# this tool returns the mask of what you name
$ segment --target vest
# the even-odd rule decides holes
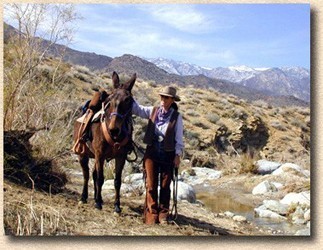
[[[174,110],[170,119],[168,126],[166,130],[164,141],[164,150],[167,151],[175,151],[175,127],[179,113],[178,111]],[[152,146],[155,133],[155,125],[154,123],[156,118],[157,112],[158,107],[154,107],[151,115],[149,119],[147,129],[144,137],[143,142],[149,146]]]

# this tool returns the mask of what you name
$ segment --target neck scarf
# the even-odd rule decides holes
[[[164,125],[166,122],[167,120],[168,122],[172,113],[173,109],[171,108],[167,111],[166,112],[163,108],[159,108],[157,112],[156,120],[155,123],[157,126],[158,127]]]

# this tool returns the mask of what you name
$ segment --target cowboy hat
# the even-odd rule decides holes
[[[166,86],[160,93],[159,91],[159,95],[164,96],[168,96],[174,98],[175,101],[180,101],[180,97],[176,95],[176,89],[174,87]]]

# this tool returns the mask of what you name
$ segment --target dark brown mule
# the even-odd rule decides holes
[[[136,80],[136,75],[135,73],[129,81],[121,85],[119,82],[119,77],[117,73],[113,72],[112,78],[114,89],[112,93],[104,100],[102,106],[104,111],[100,122],[91,124],[90,127],[90,131],[92,135],[92,151],[88,148],[83,154],[79,155],[79,160],[82,167],[84,180],[83,189],[81,199],[83,203],[87,203],[88,193],[89,169],[88,164],[90,158],[95,158],[95,163],[93,173],[94,188],[95,208],[102,209],[103,200],[101,194],[102,186],[104,182],[104,174],[103,169],[105,160],[115,159],[115,177],[114,181],[115,191],[115,195],[114,208],[116,213],[120,213],[120,194],[122,171],[126,160],[129,147],[132,142],[131,138],[132,134],[132,129],[129,129],[128,122],[131,117],[131,113],[133,100],[131,90],[133,87]],[[74,141],[77,141],[79,130],[81,123],[76,122],[74,126]]]

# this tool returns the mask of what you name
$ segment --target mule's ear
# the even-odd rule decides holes
[[[118,74],[114,71],[112,75],[113,88],[114,87],[116,89],[120,87],[120,82]]]
[[[136,80],[136,73],[134,73],[130,80],[123,84],[123,88],[129,90],[127,91],[131,91],[133,87]]]

